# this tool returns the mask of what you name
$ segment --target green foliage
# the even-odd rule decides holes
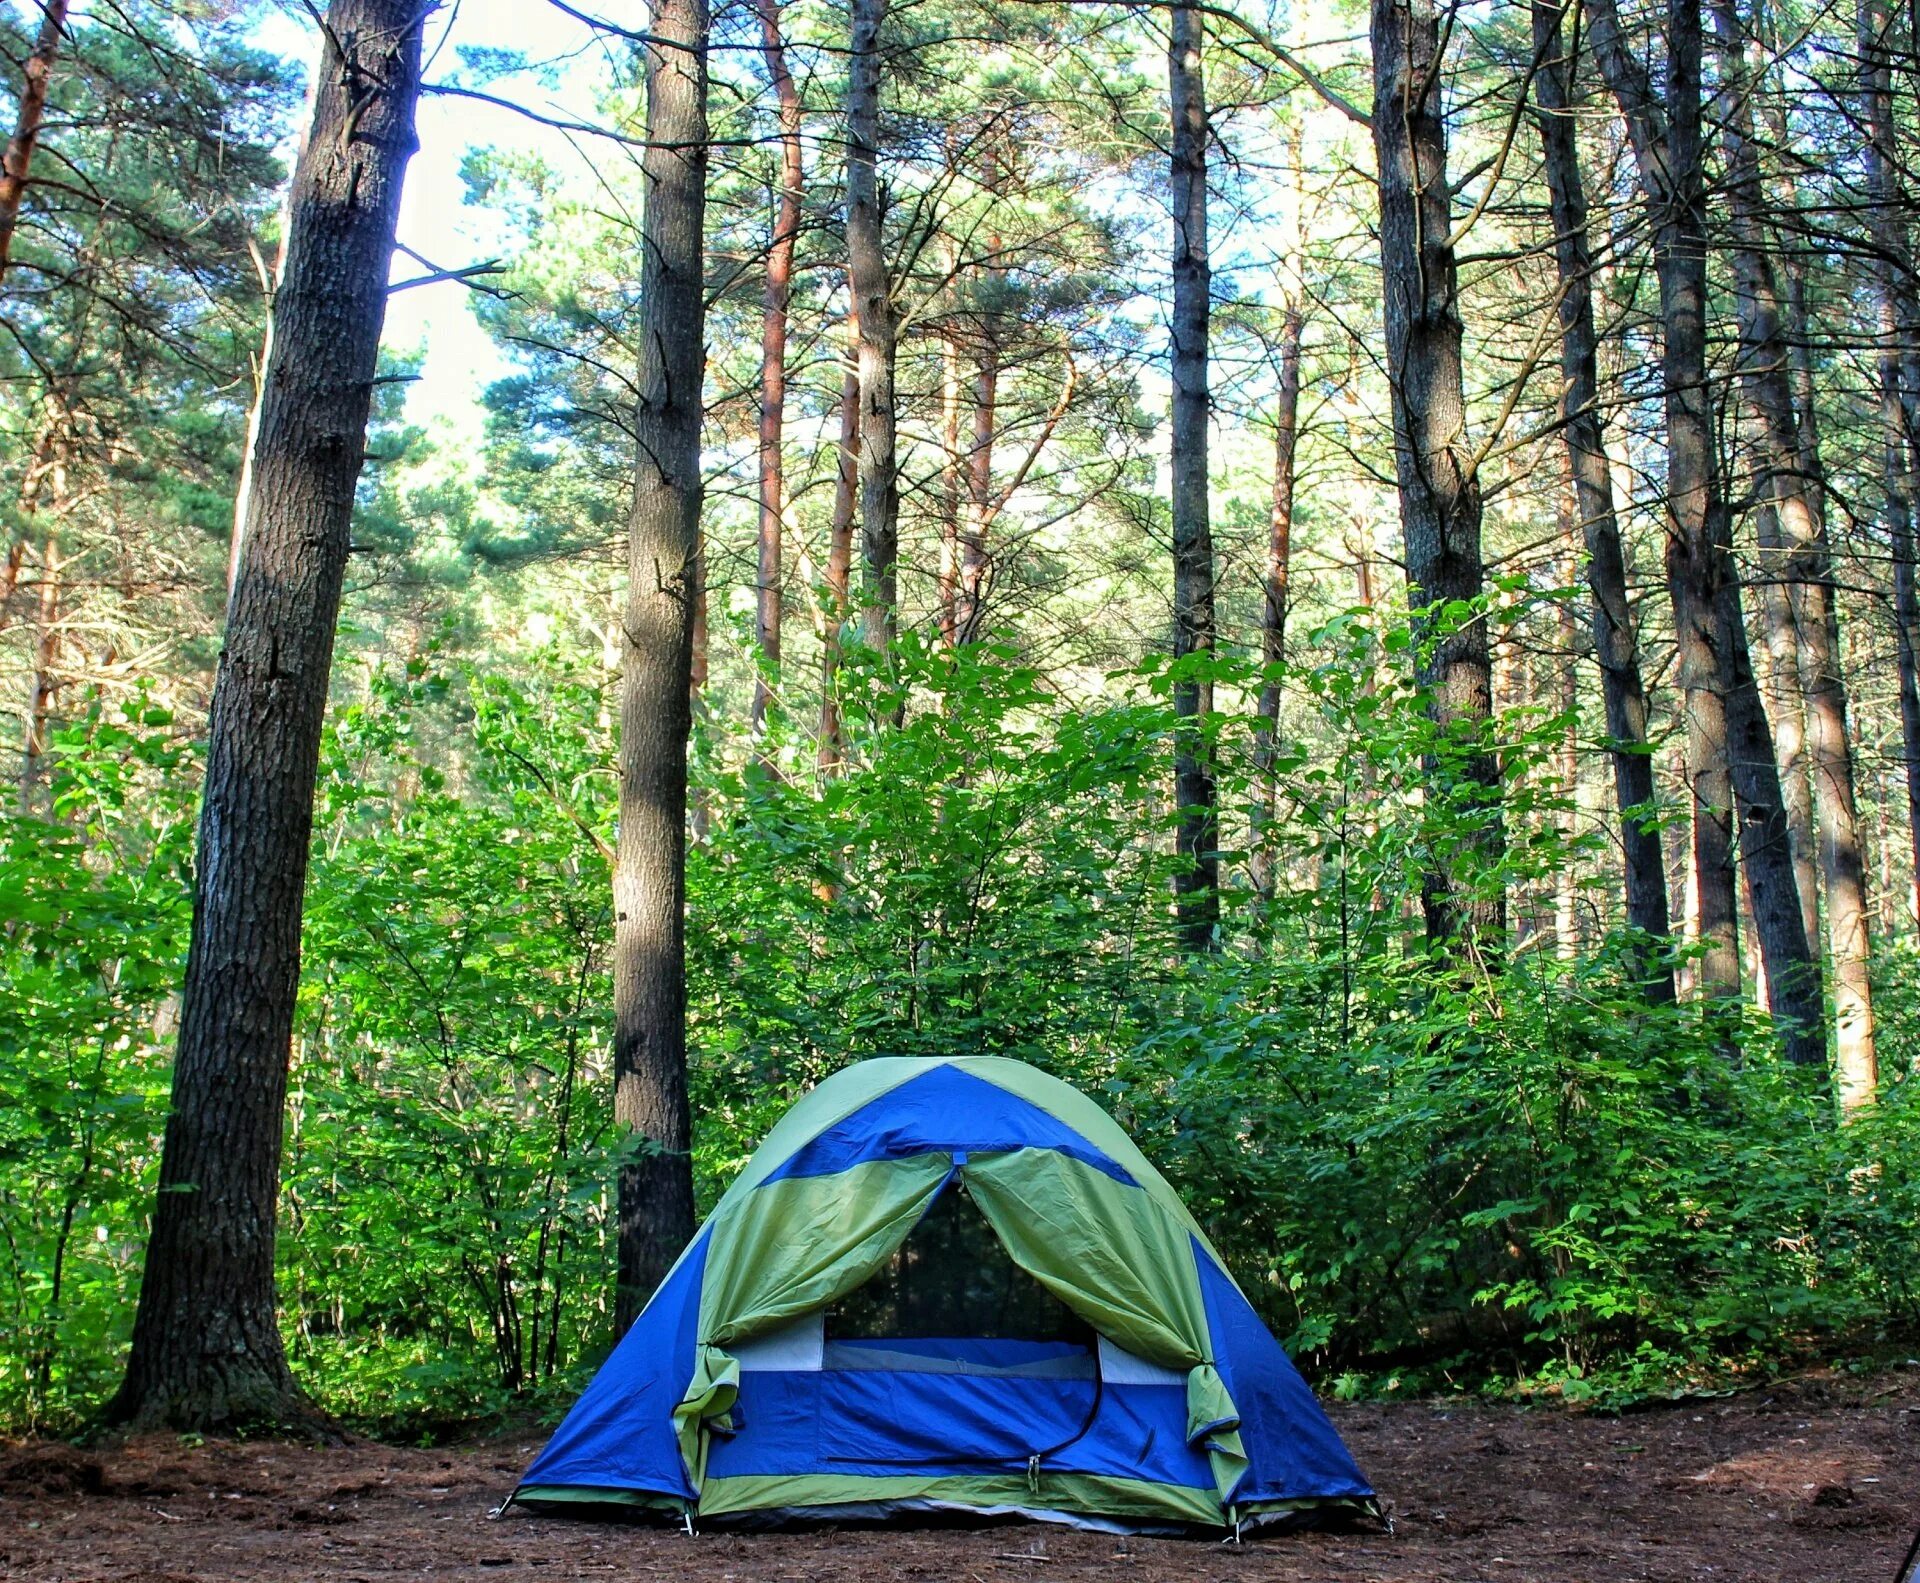
[[[11,811],[0,819],[0,1093],[0,1294],[7,1318],[0,1330],[0,1421],[31,1427],[70,1419],[109,1387],[126,1325],[166,1096],[166,1048],[190,919],[185,871],[191,854],[194,774],[167,713],[137,698],[124,710],[94,709],[56,735],[50,759],[52,818]]]
[[[470,673],[435,675],[420,661],[402,677],[373,677],[366,700],[339,712],[326,744],[285,1178],[284,1291],[297,1365],[337,1411],[379,1425],[455,1423],[559,1376],[606,1327],[605,1231],[611,1170],[606,1032],[609,877],[600,837],[609,803],[593,690],[559,666],[541,672],[527,688]],[[451,774],[435,766],[430,723],[452,727]]]
[[[1109,679],[1117,701],[1074,707],[1008,650],[904,642],[887,663],[856,649],[842,674],[848,763],[822,778],[780,725],[746,758],[708,726],[697,750],[708,831],[689,859],[689,994],[699,1190],[710,1202],[793,1095],[844,1062],[875,1053],[1009,1054],[1038,1063],[1101,1097],[1167,1173],[1299,1360],[1350,1395],[1379,1383],[1481,1385],[1616,1403],[1819,1347],[1858,1347],[1920,1330],[1920,1151],[1915,1084],[1895,1079],[1876,1113],[1841,1128],[1821,1083],[1779,1064],[1762,1018],[1722,1027],[1691,1006],[1651,1007],[1633,980],[1646,943],[1616,932],[1569,956],[1522,929],[1507,960],[1472,978],[1427,954],[1418,921],[1419,878],[1485,810],[1413,794],[1422,757],[1470,749],[1439,738],[1399,666],[1403,637],[1341,616],[1282,677],[1290,706],[1274,801],[1284,881],[1262,900],[1231,858],[1220,951],[1194,960],[1174,946],[1163,796],[1173,723],[1164,664]],[[607,850],[612,838],[611,681],[547,655],[514,679],[442,661],[433,647],[401,672],[374,672],[334,714],[324,752],[286,1150],[280,1284],[299,1373],[331,1410],[381,1432],[432,1435],[509,1409],[560,1403],[609,1343],[612,1253]],[[127,1324],[164,1102],[168,1009],[185,943],[191,774],[161,713],[93,714],[59,741],[54,818],[0,823],[4,1082],[21,1099],[0,1121],[6,1302],[21,1319],[0,1359],[0,1413],[15,1424],[71,1420],[108,1387]],[[1544,768],[1565,722],[1521,709],[1497,723],[1509,782],[1506,886],[1524,900],[1579,854]],[[1219,658],[1213,735],[1228,807],[1256,803],[1249,700],[1261,674]],[[1913,975],[1888,957],[1890,1051]]]

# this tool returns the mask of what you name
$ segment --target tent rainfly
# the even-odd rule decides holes
[[[686,1523],[878,1518],[909,1511],[1024,1516],[1116,1531],[1222,1530],[1378,1516],[1370,1487],[1304,1383],[1176,1195],[1112,1118],[1079,1091],[1017,1060],[870,1059],[840,1071],[799,1100],[768,1135],[507,1502],[550,1512],[622,1506]]]

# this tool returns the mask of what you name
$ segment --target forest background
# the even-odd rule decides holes
[[[1920,68],[1907,18],[1864,4],[1300,7],[762,0],[711,15],[697,296],[706,314],[699,553],[686,567],[688,791],[682,993],[694,1196],[704,1209],[794,1093],[865,1054],[1014,1054],[1080,1084],[1118,1115],[1184,1196],[1299,1362],[1335,1390],[1500,1389],[1616,1403],[1824,1356],[1869,1360],[1920,1331],[1915,507],[1920,479],[1920,281],[1910,243]],[[390,299],[326,695],[272,1216],[280,1336],[301,1390],[331,1415],[387,1433],[434,1434],[565,1400],[616,1334],[622,1190],[675,1152],[616,1102],[622,712],[672,715],[635,667],[629,529],[647,405],[647,99],[672,51],[619,15],[475,4],[414,16],[422,146],[371,294]],[[15,786],[0,816],[0,1424],[65,1430],[100,1411],[126,1367],[173,1089],[214,687],[260,437],[290,188],[314,18],[235,0],[4,7],[14,138],[0,185],[0,498],[7,502],[0,683]]]

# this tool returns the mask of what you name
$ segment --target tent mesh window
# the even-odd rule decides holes
[[[960,1183],[939,1196],[907,1239],[874,1277],[825,1312],[825,1336],[828,1341],[954,1338],[1069,1343],[1091,1348],[1095,1341],[1094,1330],[1014,1262]]]

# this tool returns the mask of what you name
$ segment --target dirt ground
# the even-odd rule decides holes
[[[1920,1367],[1860,1378],[1816,1376],[1723,1400],[1701,1400],[1613,1417],[1459,1403],[1332,1406],[1333,1417],[1394,1517],[1393,1534],[1263,1536],[1236,1547],[1211,1541],[1126,1539],[1042,1526],[828,1531],[786,1535],[699,1535],[518,1514],[487,1520],[537,1446],[526,1437],[430,1451],[363,1443],[337,1450],[272,1443],[184,1445],[168,1437],[85,1451],[61,1444],[0,1446],[0,1577],[46,1583],[303,1583],[552,1582],[657,1577],[712,1583],[1059,1583],[1096,1578],[1152,1583],[1304,1583],[1308,1580],[1619,1583],[1777,1579],[1794,1583],[1889,1583],[1920,1519]]]

